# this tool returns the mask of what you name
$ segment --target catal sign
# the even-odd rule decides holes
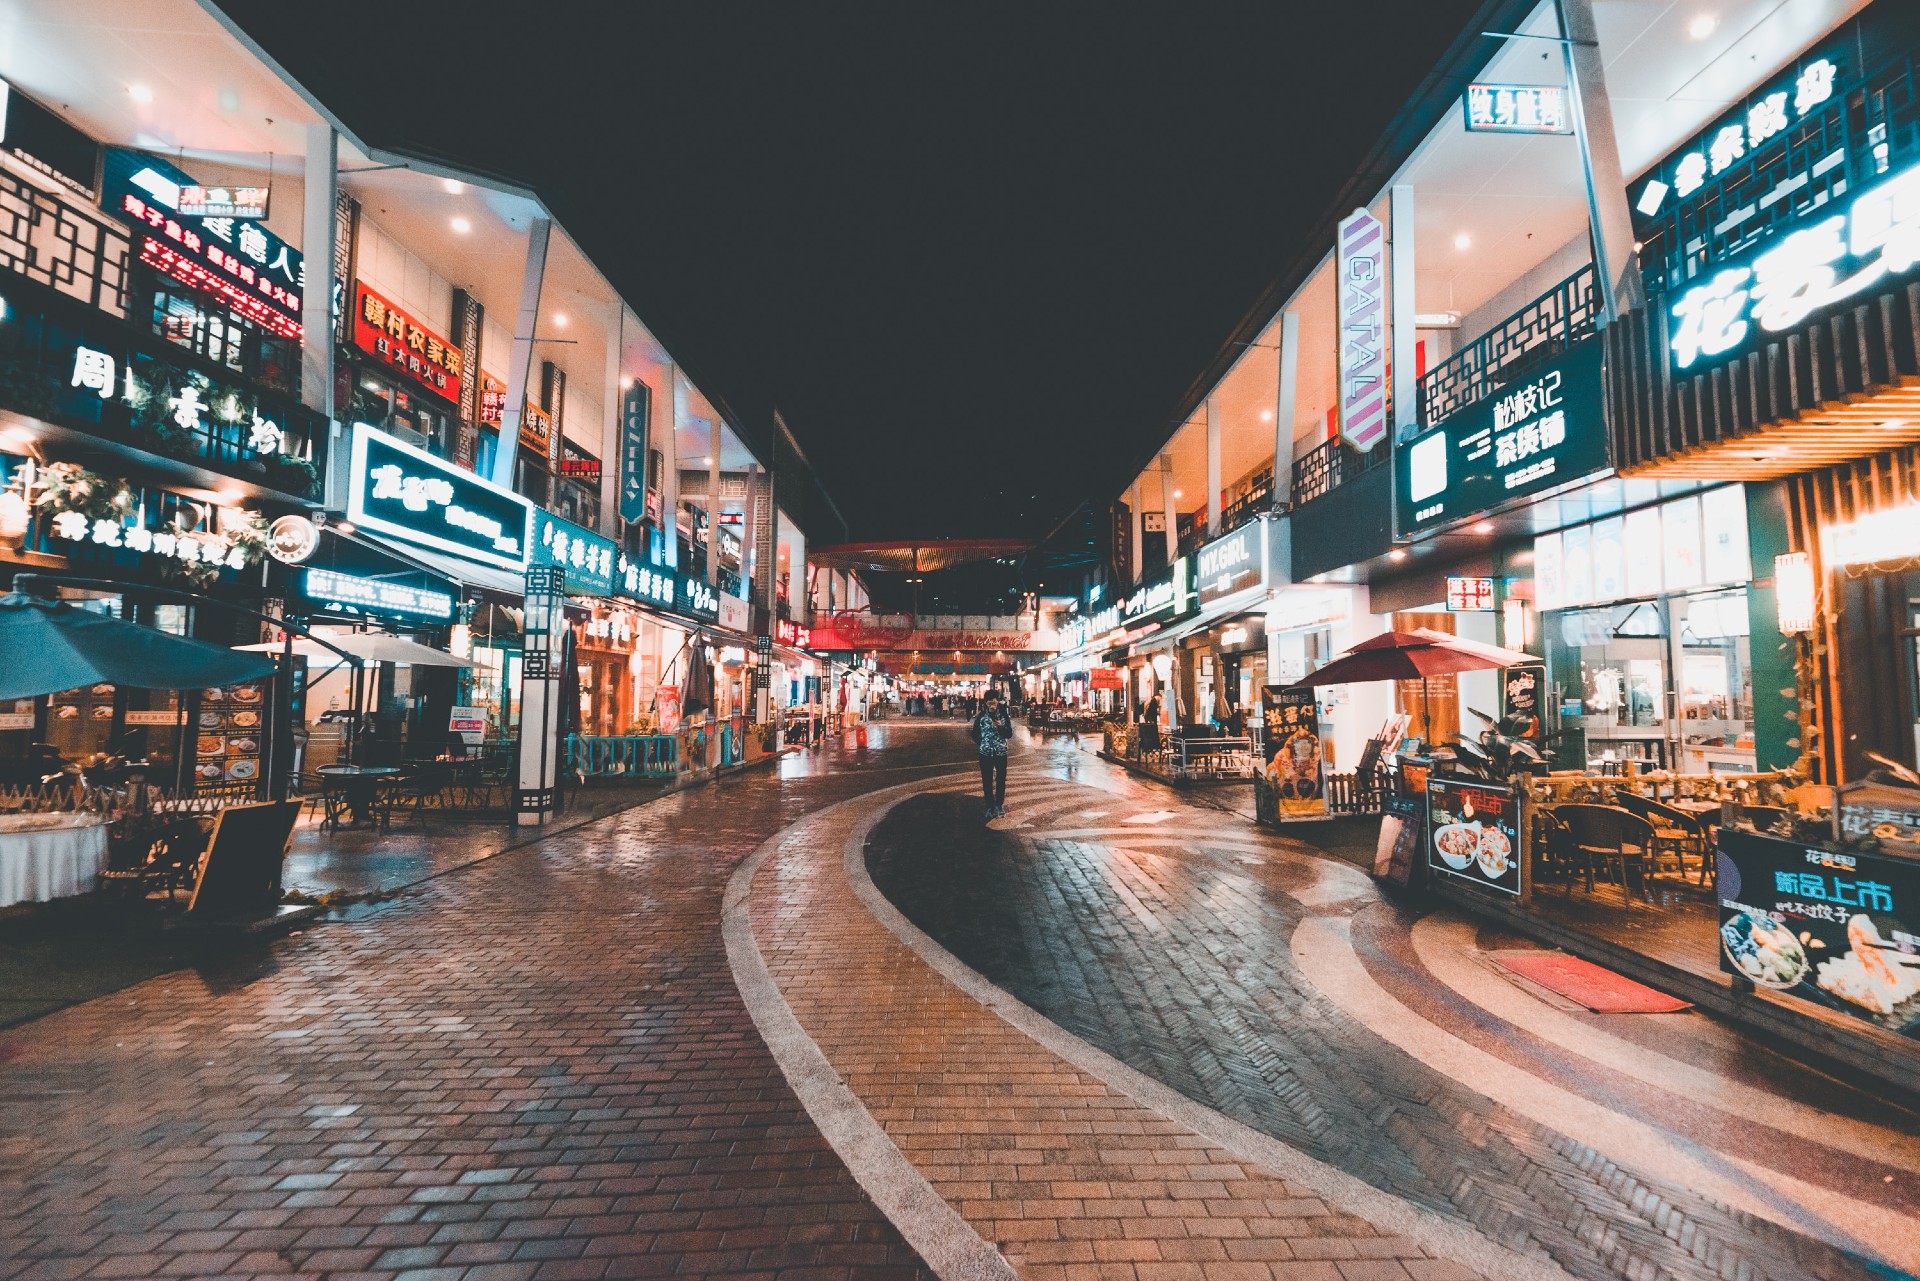
[[[1385,298],[1387,237],[1383,223],[1366,209],[1357,209],[1339,223],[1337,238],[1337,286],[1339,329],[1340,436],[1357,449],[1367,451],[1385,437],[1389,421]]]

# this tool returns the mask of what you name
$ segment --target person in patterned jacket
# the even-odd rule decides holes
[[[969,727],[969,735],[977,744],[986,810],[986,818],[990,819],[1004,815],[1009,745],[1012,732],[1012,719],[1002,705],[1000,694],[996,691],[987,693],[984,707],[973,719]]]

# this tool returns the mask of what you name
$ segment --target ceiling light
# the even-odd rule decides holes
[[[566,314],[562,313],[556,313],[553,318],[556,325],[564,328],[568,323],[568,318]]]
[[[450,194],[459,194],[464,191],[465,187],[461,181],[451,178],[447,178],[442,181],[443,188]]]
[[[1719,21],[1717,15],[1708,13],[1696,16],[1689,24],[1688,33],[1694,40],[1703,40],[1712,34],[1717,28]]]
[[[241,490],[231,487],[217,492],[216,498],[224,506],[236,506],[244,499],[245,495]]]
[[[1265,422],[1271,422],[1274,417],[1274,412],[1269,409],[1262,409],[1259,414],[1260,421]]]
[[[1472,244],[1472,239],[1469,233],[1462,232],[1456,235],[1453,242],[1456,250],[1464,251],[1470,248]]]
[[[1408,554],[1405,549],[1395,548],[1389,552],[1389,560],[1396,562],[1405,560]]]
[[[1493,532],[1494,527],[1492,523],[1488,521],[1480,521],[1473,526],[1473,532],[1477,534],[1487,534]]]
[[[329,527],[339,534],[353,534],[357,528],[351,521],[339,520],[330,523]]]
[[[149,86],[142,84],[133,84],[128,86],[128,92],[131,98],[137,103],[148,104],[154,101],[154,92]]]
[[[0,430],[0,447],[9,450],[26,450],[35,443],[36,437],[34,433],[24,428],[13,427]]]
[[[451,229],[458,234],[467,234],[471,229],[471,223],[467,218],[455,216],[450,222]]]
[[[1183,497],[1183,492],[1179,490],[1175,490],[1173,496],[1175,499],[1179,499]]]
[[[703,458],[703,465],[712,466],[714,462],[714,457],[710,455]]]

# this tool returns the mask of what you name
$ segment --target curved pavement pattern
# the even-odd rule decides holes
[[[452,872],[354,921],[317,926],[267,949],[264,962],[174,973],[0,1033],[0,1278],[217,1276],[503,1281],[613,1277],[777,1276],[807,1281],[911,1281],[932,1275],[858,1186],[801,1107],[744,1013],[717,930],[721,891],[734,866],[770,834],[812,809],[935,766],[951,768],[951,742],[914,738],[824,778],[807,760],[678,795]]]
[[[1546,1255],[1575,1276],[1830,1278],[1909,1275],[1920,1263],[1920,1146],[1914,1119],[1790,1063],[1700,1015],[1604,1017],[1566,1011],[1499,977],[1481,958],[1476,929],[1444,915],[1413,923],[1353,868],[1070,754],[1052,751],[1052,771],[1017,771],[1010,820],[983,830],[974,799],[936,792],[904,799],[874,831],[868,850],[874,882],[911,922],[968,966],[1091,1045],[1231,1118],[1520,1252]]]

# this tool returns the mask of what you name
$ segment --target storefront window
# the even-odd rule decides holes
[[[454,418],[447,409],[430,402],[429,398],[370,369],[359,372],[354,391],[353,414],[355,419],[390,433],[441,458],[453,457]]]
[[[257,382],[292,394],[298,390],[299,343],[272,335],[209,301],[204,295],[161,280],[153,287],[153,332],[172,343]]]

